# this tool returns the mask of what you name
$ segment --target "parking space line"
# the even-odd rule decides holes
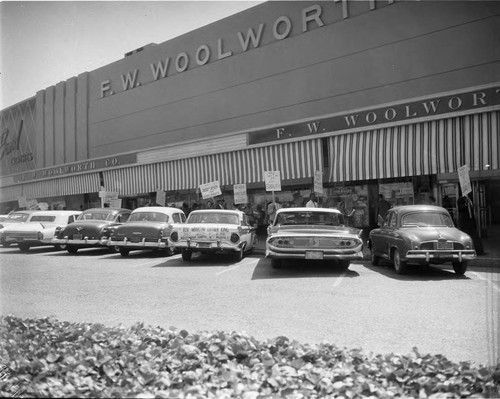
[[[476,276],[480,279],[487,282],[495,291],[500,292],[500,287],[491,280],[488,278],[481,276],[479,273],[475,272],[470,273]]]
[[[333,285],[333,287],[337,287],[342,281],[346,274],[346,271],[344,271],[340,276],[335,278],[336,280]]]
[[[236,265],[227,269],[225,269],[219,272],[215,273],[215,275],[219,275],[224,273],[235,269],[240,267],[240,265]]]

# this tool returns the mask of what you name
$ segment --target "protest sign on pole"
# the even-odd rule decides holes
[[[25,197],[21,196],[17,197],[18,201],[19,208],[28,208],[28,206],[27,199]]]
[[[321,171],[315,171],[314,174],[314,193],[319,194],[323,194],[323,172]]]
[[[237,204],[244,204],[248,203],[248,199],[246,187],[246,184],[235,184],[233,188],[234,190],[234,203]]]
[[[156,202],[157,204],[162,206],[166,206],[166,192],[163,190],[158,190],[156,194]]]
[[[459,181],[462,193],[462,196],[466,196],[470,193],[472,192],[471,184],[469,174],[469,166],[466,164],[458,168],[458,173]]]
[[[264,177],[265,181],[266,191],[281,191],[281,182],[280,171],[264,171]]]
[[[220,187],[219,181],[213,181],[213,182],[202,184],[199,186],[202,196],[203,199],[207,199],[215,197],[222,194]]]

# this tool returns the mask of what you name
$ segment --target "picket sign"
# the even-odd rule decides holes
[[[202,196],[203,199],[206,199],[213,198],[222,194],[220,187],[219,181],[213,181],[213,182],[202,184],[199,186]]]

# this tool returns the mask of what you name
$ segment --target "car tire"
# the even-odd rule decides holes
[[[459,275],[464,275],[467,270],[467,263],[462,261],[463,262],[453,262],[453,268],[456,274]]]
[[[117,246],[109,246],[108,248],[110,253],[118,253],[120,250],[121,249]]]
[[[406,262],[401,260],[400,252],[397,248],[394,252],[393,257],[393,261],[395,270],[397,274],[404,274],[406,270]]]
[[[370,250],[371,260],[372,265],[377,266],[379,265],[380,261],[380,256],[379,258],[376,254],[375,256],[375,251],[373,247],[374,246],[370,246]]]
[[[119,251],[121,256],[123,257],[127,257],[129,254],[130,250],[126,248],[120,248]]]
[[[73,254],[77,253],[78,249],[78,247],[72,245],[68,245],[66,249],[68,253]]]
[[[338,267],[343,271],[349,270],[348,269],[350,265],[350,261],[348,260],[338,260],[337,263]]]
[[[273,258],[271,261],[272,268],[277,269],[283,268],[282,267],[282,261],[281,259],[277,259]]]
[[[27,253],[29,251],[30,247],[30,245],[25,243],[19,243],[18,245],[18,249],[19,248],[21,252]]]
[[[190,261],[192,257],[192,251],[190,250],[183,249],[182,252],[182,259],[185,261]]]
[[[236,254],[236,260],[237,262],[242,261],[245,255],[245,245],[243,245]]]

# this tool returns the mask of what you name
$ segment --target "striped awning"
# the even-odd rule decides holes
[[[34,199],[47,198],[59,196],[83,194],[99,191],[99,173],[89,173],[78,175],[58,178],[56,179],[24,183],[1,188],[1,201],[14,201],[21,197],[28,199]]]
[[[471,170],[482,170],[487,163],[494,169],[499,167],[500,143],[499,137],[500,127],[500,113],[497,111],[426,122],[333,136],[329,138],[329,146],[330,166],[329,181],[337,182],[389,178],[456,172],[461,165],[468,164]]]
[[[248,149],[231,152],[158,163],[157,168],[158,187],[167,191],[197,188],[201,184],[216,181],[223,185],[264,182],[263,171],[280,171],[282,180],[313,177],[315,170],[323,170],[323,161],[321,140],[317,139]]]
[[[157,174],[155,164],[150,164],[148,165],[140,165],[119,169],[109,170],[103,172],[104,186],[107,191],[115,191],[119,193],[119,195],[130,195],[145,194],[151,192],[157,191],[159,187],[157,183]]]

